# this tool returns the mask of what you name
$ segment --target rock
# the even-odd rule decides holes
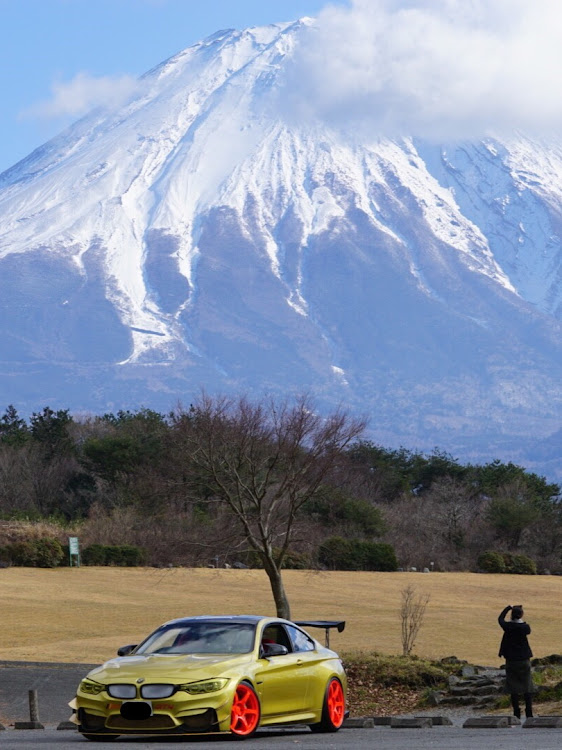
[[[461,660],[459,659],[455,656],[448,656],[448,657],[441,658],[440,663],[445,664],[455,664],[457,665],[469,663],[465,660]]]
[[[453,723],[449,717],[445,716],[432,716],[430,717],[415,717],[418,718],[431,718],[433,726],[453,726]]]
[[[533,717],[527,718],[523,726],[524,729],[537,728],[562,728],[562,716],[542,716],[538,717]]]
[[[395,718],[393,717],[391,721],[391,728],[431,728],[433,724],[431,717],[408,718]]]
[[[453,696],[467,696],[471,694],[471,688],[464,686],[459,686],[452,687],[449,693]]]
[[[508,717],[504,716],[482,716],[480,717],[475,717],[467,719],[463,724],[463,728],[506,728],[511,726]]]
[[[427,696],[427,701],[428,705],[432,706],[436,706],[440,704],[443,700],[445,695],[442,691],[438,691],[434,690],[429,692]]]
[[[365,717],[354,717],[345,719],[342,725],[342,729],[349,728],[374,728],[375,724],[373,718]]]

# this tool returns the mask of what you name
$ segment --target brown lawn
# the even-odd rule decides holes
[[[63,661],[97,663],[113,656],[118,646],[137,642],[164,621],[181,616],[201,614],[275,614],[267,576],[260,570],[168,569],[136,569],[80,567],[47,570],[24,568],[0,569],[1,615],[0,660]],[[411,583],[421,595],[430,594],[425,620],[414,653],[430,659],[453,655],[475,664],[498,665],[497,651],[501,634],[496,618],[505,604],[523,603],[532,628],[531,643],[536,657],[562,652],[562,578],[551,576],[519,576],[452,573],[376,573],[285,571],[284,579],[292,608],[292,619],[344,619],[348,622],[344,633],[332,635],[331,646],[341,652],[368,650],[392,655],[401,653],[399,608],[402,590]]]

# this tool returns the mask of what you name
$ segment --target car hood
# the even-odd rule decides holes
[[[129,681],[143,678],[150,681],[178,682],[193,681],[214,677],[236,670],[250,661],[251,654],[239,655],[209,655],[205,654],[177,655],[154,654],[145,656],[137,655],[116,658],[107,662],[88,673],[88,677],[100,683]]]

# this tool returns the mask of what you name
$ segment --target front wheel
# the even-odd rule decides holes
[[[252,736],[258,728],[261,713],[259,699],[255,691],[249,682],[243,681],[237,686],[231,710],[231,715],[230,732],[234,738],[244,739]]]
[[[322,712],[322,717],[319,723],[309,725],[311,730],[316,733],[329,733],[338,731],[343,723],[345,714],[345,700],[343,688],[340,680],[336,678],[332,678],[328,683],[325,694]]]

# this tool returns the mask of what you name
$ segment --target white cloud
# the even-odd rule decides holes
[[[294,118],[321,118],[337,125],[354,128],[362,126],[377,134],[409,134],[430,137],[468,137],[505,129],[545,130],[562,127],[562,97],[558,94],[562,77],[562,3],[558,0],[352,0],[349,7],[327,6],[319,16],[315,25],[306,31],[287,74],[283,106]]]
[[[84,72],[80,72],[74,78],[67,82],[59,81],[52,84],[52,97],[48,100],[37,103],[22,113],[23,117],[55,118],[68,117],[78,117],[99,106],[116,106],[133,93],[138,85],[138,81],[134,77],[127,75],[112,77],[108,76],[96,77]]]

